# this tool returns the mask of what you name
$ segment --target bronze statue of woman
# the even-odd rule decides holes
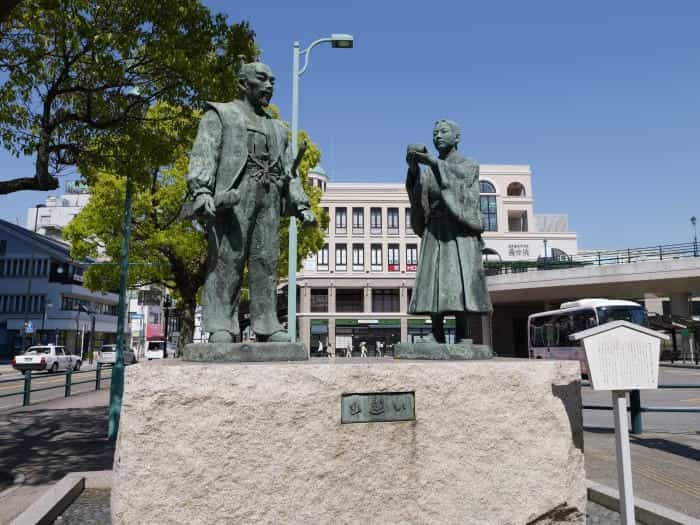
[[[454,315],[456,319],[456,343],[464,342],[469,337],[469,316],[491,313],[492,307],[486,284],[482,260],[483,241],[481,235],[483,229],[480,211],[479,178],[479,165],[474,160],[461,156],[457,151],[460,135],[459,125],[449,120],[438,120],[434,126],[433,141],[438,153],[438,158],[431,157],[424,145],[409,145],[407,155],[408,169],[406,187],[411,204],[411,227],[422,239],[419,263],[409,309],[410,314],[430,314],[432,321],[432,339],[439,343],[445,343],[444,315]]]

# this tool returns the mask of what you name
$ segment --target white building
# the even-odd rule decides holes
[[[407,314],[420,248],[420,239],[410,228],[409,201],[403,183],[330,183],[326,174],[320,167],[308,174],[311,182],[325,191],[321,204],[330,216],[325,245],[317,255],[306,260],[297,280],[300,290],[298,321],[300,338],[314,351],[321,340],[322,344],[344,342],[351,336],[355,346],[364,340],[372,349],[378,340],[387,345],[400,341],[409,341],[430,331],[429,320]],[[518,261],[577,254],[577,235],[568,229],[567,215],[535,215],[531,168],[526,165],[482,165],[480,179],[482,217],[486,230],[483,235],[487,248],[486,260]],[[484,319],[481,326],[472,326],[474,339],[481,340],[481,334],[490,332],[488,319]],[[446,328],[448,339],[454,337],[453,320],[447,319]]]
[[[27,212],[26,228],[37,233],[60,240],[62,230],[87,204],[90,198],[88,187],[74,182],[68,182],[66,186],[66,194],[59,196],[47,196],[45,203],[29,208]]]

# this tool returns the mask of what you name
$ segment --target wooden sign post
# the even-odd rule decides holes
[[[658,388],[658,379],[660,348],[660,340],[670,338],[666,335],[626,321],[614,321],[570,335],[570,339],[583,341],[592,386],[593,390],[607,390],[612,392],[612,399],[615,429],[618,479],[620,498],[620,511],[623,525],[635,525],[634,502],[628,424],[626,392],[631,390],[654,389]]]

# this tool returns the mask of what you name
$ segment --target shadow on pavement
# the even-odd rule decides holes
[[[107,470],[112,468],[114,452],[114,444],[106,439],[107,429],[108,407],[93,407],[91,408],[26,411],[0,415],[0,491],[8,487],[15,480],[24,485],[44,484],[57,481],[69,472],[78,471]]]
[[[700,450],[691,446],[661,438],[642,438],[634,436],[630,436],[630,443],[658,450],[694,460],[696,461],[700,461]]]
[[[614,428],[608,427],[596,427],[584,426],[583,428],[584,432],[587,432],[601,434],[614,434]]]

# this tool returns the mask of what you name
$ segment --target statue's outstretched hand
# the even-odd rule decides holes
[[[302,210],[300,219],[301,218],[303,226],[312,226],[316,224],[316,218],[312,211],[310,210]]]
[[[213,218],[216,214],[216,208],[213,196],[206,194],[200,194],[195,198],[194,205],[194,213],[200,213],[208,217],[212,217]]]

